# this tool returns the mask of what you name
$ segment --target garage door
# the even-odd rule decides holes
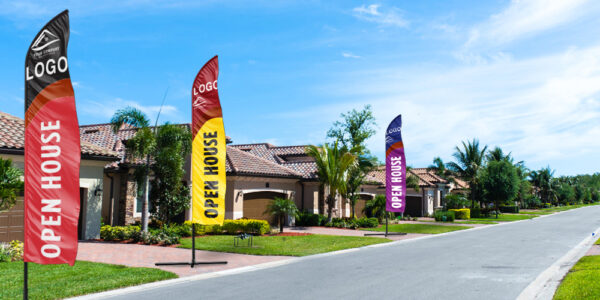
[[[372,199],[372,196],[368,195],[361,195],[358,197],[360,197],[357,201],[355,205],[355,216],[358,218],[360,218],[367,215],[363,212],[367,202],[368,201]]]
[[[24,205],[23,198],[19,197],[15,205],[9,211],[0,212],[0,242],[9,242],[12,240],[19,240],[23,241],[24,237],[24,230],[23,226],[24,222]]]
[[[422,197],[407,196],[406,199],[406,205],[404,215],[406,216],[408,215],[412,217],[421,217],[422,215]]]
[[[270,214],[263,213],[267,210],[267,207],[275,197],[285,197],[285,195],[280,193],[272,192],[257,192],[255,193],[244,194],[243,217],[250,219],[259,219],[268,221],[271,223],[275,223],[273,219]]]

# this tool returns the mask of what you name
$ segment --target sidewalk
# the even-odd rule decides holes
[[[192,268],[189,266],[165,266],[157,267],[153,264],[157,262],[186,262],[191,261],[191,249],[186,249],[169,247],[101,242],[89,242],[79,242],[77,260],[123,265],[134,267],[144,267],[157,268],[175,273],[181,277],[193,275],[249,266],[269,262],[288,259],[292,257],[280,256],[261,256],[196,250],[196,261],[227,261],[229,264],[221,265],[202,265]]]

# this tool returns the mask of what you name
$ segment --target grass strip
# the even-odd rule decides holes
[[[120,288],[179,277],[176,274],[153,268],[137,268],[115,265],[82,261],[77,261],[73,267],[66,265],[41,265],[30,262],[28,266],[29,290],[29,299],[59,299]],[[0,299],[22,299],[23,285],[23,262],[7,262],[0,264]]]
[[[402,232],[409,233],[432,234],[436,234],[450,232],[454,231],[467,229],[472,228],[467,226],[444,225],[424,224],[390,224],[388,230],[390,232]],[[372,231],[385,232],[385,226],[383,225],[376,228],[361,229],[363,230]]]
[[[235,248],[233,244],[234,236],[226,235],[219,236],[207,236],[196,238],[196,249],[201,250],[258,255],[291,256],[304,256],[340,250],[365,246],[375,244],[390,242],[392,240],[376,237],[365,237],[323,235],[289,236],[260,236],[254,237],[254,247],[246,247],[247,241],[241,241],[239,246]],[[191,248],[191,239],[182,239],[180,248]]]
[[[590,299],[600,299],[600,272],[600,256],[583,256],[565,277],[558,288],[554,296],[555,300],[577,299],[581,300]]]

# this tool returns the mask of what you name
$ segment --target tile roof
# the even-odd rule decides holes
[[[229,148],[235,149],[246,153],[250,155],[245,158],[249,161],[245,163],[251,164],[250,160],[257,158],[276,164],[293,172],[300,175],[300,177],[304,179],[313,180],[317,178],[317,168],[313,159],[306,155],[304,145],[286,146],[277,146],[267,143],[258,143],[256,144],[244,144],[230,145]]]
[[[227,161],[226,168],[227,172],[236,175],[253,175],[258,176],[281,177],[286,177],[299,178],[303,176],[300,173],[263,158],[254,155],[238,149],[235,147],[227,146]]]
[[[429,187],[434,186],[438,183],[447,183],[447,181],[440,177],[436,175],[434,171],[428,171],[427,168],[412,168],[409,173],[417,177],[419,181],[419,187]],[[386,174],[385,171],[385,166],[381,166],[367,174],[366,181],[372,183],[376,183],[381,185],[385,185]]]
[[[19,152],[24,151],[24,120],[6,113],[0,112],[0,149]],[[81,151],[82,157],[94,159],[94,158],[114,160],[119,157],[119,153],[110,149],[93,144],[88,142],[82,138],[81,143]]]

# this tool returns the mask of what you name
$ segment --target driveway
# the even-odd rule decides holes
[[[592,206],[530,220],[455,232],[434,237],[403,241],[377,247],[369,247],[333,255],[321,255],[294,260],[287,264],[255,271],[186,282],[177,282],[160,287],[139,289],[132,293],[114,296],[110,299],[230,299],[234,298],[261,299],[492,299],[514,299],[540,274],[600,227],[600,206]]]
[[[258,264],[281,260],[289,259],[291,257],[281,256],[263,256],[216,252],[196,250],[196,261],[227,261],[227,264],[205,265],[199,265],[192,268],[189,266],[165,266],[157,267],[153,264],[157,262],[187,262],[191,261],[191,249],[131,244],[96,242],[79,242],[77,260],[123,265],[134,267],[144,267],[157,268],[175,273],[181,277],[219,271],[236,268],[245,267]]]

